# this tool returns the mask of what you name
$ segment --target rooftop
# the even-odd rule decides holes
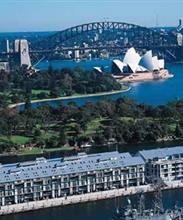
[[[146,160],[160,159],[164,159],[183,158],[183,146],[178,146],[180,147],[163,148],[149,150],[145,150],[139,151],[138,155],[141,156],[142,156],[143,159]]]
[[[116,152],[109,152],[97,154],[92,154],[88,155],[84,153],[79,154],[76,156],[61,158],[57,158],[48,160],[44,158],[38,158],[34,161],[19,163],[0,165],[0,183],[11,182],[29,179],[43,178],[45,177],[58,176],[78,173],[95,171],[100,170],[117,168],[122,167],[134,166],[140,164],[144,164],[143,160],[140,156],[133,157],[128,153],[120,153]]]

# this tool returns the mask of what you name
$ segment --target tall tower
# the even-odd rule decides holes
[[[31,66],[31,62],[29,54],[29,50],[28,41],[24,39],[22,40],[20,40],[20,62],[21,66],[23,65],[27,65],[28,68],[32,67]]]
[[[20,66],[26,65],[28,69],[29,68],[31,67],[31,62],[29,54],[29,50],[28,41],[25,39],[16,39],[15,42],[15,52],[19,54]]]
[[[74,58],[77,60],[80,58],[79,49],[77,51],[78,46],[74,46],[75,49],[74,54]]]
[[[10,51],[9,40],[7,38],[6,43],[6,52],[9,53]]]
[[[183,28],[182,22],[183,24],[182,19],[179,19],[179,24],[177,28],[177,31],[180,32]]]
[[[15,53],[19,53],[20,44],[20,40],[18,39],[16,39],[14,43],[14,51]]]

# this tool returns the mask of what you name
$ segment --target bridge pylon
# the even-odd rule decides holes
[[[29,53],[29,48],[28,41],[25,39],[16,39],[15,42],[15,49],[14,47],[15,53],[19,54],[18,55],[18,59],[20,64],[20,66],[26,65],[28,69],[31,67],[31,61]]]

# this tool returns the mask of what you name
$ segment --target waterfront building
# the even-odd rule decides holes
[[[2,70],[6,72],[9,72],[10,70],[9,62],[3,61],[5,62],[1,61],[0,64],[0,72]]]
[[[32,201],[42,200],[54,198],[66,198],[73,195],[85,194],[95,192],[100,192],[115,189],[122,189],[127,190],[131,187],[147,187],[151,180],[160,179],[166,183],[183,180],[183,147],[174,147],[170,148],[149,150],[144,150],[140,151],[134,156],[128,153],[109,152],[89,155],[81,153],[76,156],[52,159],[38,158],[34,161],[10,164],[0,165],[0,206],[4,206]]]
[[[84,153],[79,154],[76,156],[46,160],[45,158],[39,158],[34,161],[19,163],[3,165],[0,166],[0,206],[27,202],[52,198],[65,197],[70,195],[74,195],[107,190],[117,188],[127,188],[131,186],[137,186],[144,185],[145,181],[144,170],[145,172],[145,165],[144,161],[141,157],[137,156],[132,157],[129,153],[108,152],[106,153],[94,154],[88,155]]]
[[[129,48],[131,49],[128,49],[124,57],[123,61],[115,59],[112,63],[112,76],[120,82],[130,82],[139,81],[159,79],[167,79],[173,77],[173,75],[169,73],[169,71],[165,69],[165,64],[164,59],[158,59],[158,57],[152,55],[152,51],[151,50],[146,52],[142,57],[136,52],[134,48]]]
[[[177,33],[177,43],[180,47],[181,46],[183,45],[183,37],[182,33]]]
[[[146,52],[142,57],[136,52],[134,48],[129,48],[131,49],[128,49],[124,57],[123,61],[115,59],[112,63],[112,71],[114,74],[121,75],[130,75],[136,73],[140,73],[158,71],[162,69],[164,69],[164,60],[162,59],[159,60],[157,56],[153,56],[151,50]]]
[[[78,60],[80,57],[79,48],[77,51],[78,46],[74,46],[75,50],[74,52],[74,56],[75,60]]]
[[[157,178],[161,178],[164,182],[169,181],[183,180],[183,148],[182,146],[180,147],[164,148],[160,149],[146,150],[139,151],[138,155],[142,157],[146,163],[145,168],[145,175],[147,180],[149,180],[153,177]]]

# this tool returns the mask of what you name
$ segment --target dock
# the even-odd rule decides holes
[[[0,207],[0,216],[5,215],[19,213],[23,212],[32,211],[48,208],[55,207],[60,207],[74,204],[83,203],[102,200],[106,199],[110,199],[123,196],[127,196],[134,195],[140,192],[146,193],[153,192],[153,188],[151,184],[142,186],[134,187],[129,187],[125,189],[115,189],[99,192],[88,193],[80,195],[76,195],[58,198],[43,200],[29,202],[25,203],[21,203],[12,205],[8,205]],[[183,182],[181,181],[177,181],[171,182],[173,181],[169,182],[166,182],[166,187],[162,189],[165,190],[169,190],[174,189],[183,188]]]

